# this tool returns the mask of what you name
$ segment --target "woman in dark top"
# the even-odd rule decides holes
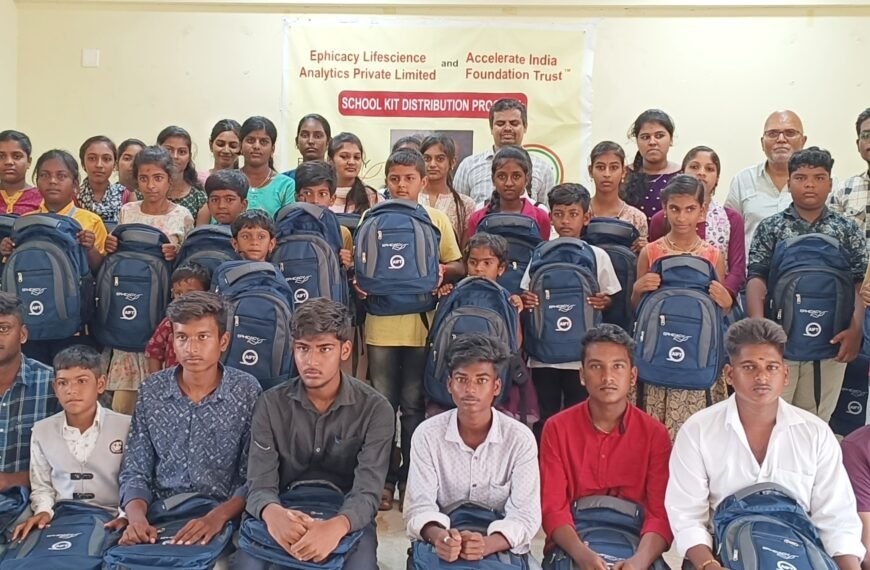
[[[649,109],[640,114],[630,128],[629,136],[636,139],[638,150],[632,163],[625,183],[622,189],[622,197],[625,202],[641,210],[649,220],[662,208],[660,196],[662,190],[673,177],[680,173],[680,166],[676,163],[668,160],[668,153],[673,143],[673,137],[675,129],[673,121],[665,112],[657,109]]]

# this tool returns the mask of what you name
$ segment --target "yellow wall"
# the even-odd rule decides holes
[[[0,0],[0,130],[14,127],[16,123],[17,111],[16,103],[17,93],[17,24],[16,6],[12,0]]]
[[[768,8],[590,8],[500,9],[480,7],[469,9],[354,9],[358,12],[535,20],[543,22],[594,19],[598,22],[593,78],[593,140],[610,139],[627,144],[626,131],[633,118],[646,107],[664,107],[677,122],[675,160],[693,145],[708,144],[721,152],[725,181],[740,168],[761,160],[759,138],[763,119],[772,110],[788,106],[801,113],[811,143],[830,148],[837,160],[836,172],[841,178],[863,169],[855,148],[854,119],[870,102],[865,56],[870,43],[870,7]],[[278,7],[238,5],[234,7],[18,1],[18,127],[30,133],[39,152],[53,145],[77,150],[80,140],[100,132],[118,139],[133,136],[152,141],[161,127],[174,123],[187,127],[200,144],[201,166],[208,166],[206,143],[209,127],[219,118],[264,114],[279,122],[281,105],[283,16],[292,15]],[[100,48],[102,62],[98,69],[81,68],[81,48]],[[297,161],[291,140],[279,140],[279,165]],[[331,117],[335,130],[341,130],[339,117]],[[10,1],[0,0],[0,19],[3,8]]]

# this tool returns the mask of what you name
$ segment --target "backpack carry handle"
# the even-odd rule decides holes
[[[232,231],[230,225],[217,224],[212,225],[207,225],[196,227],[189,232],[185,238],[185,242],[195,235],[206,234],[215,235],[219,237],[230,239],[232,238]]]
[[[574,511],[580,511],[594,509],[608,509],[633,518],[642,517],[643,511],[642,507],[634,502],[616,497],[603,495],[595,495],[582,498],[574,502],[573,507]]]
[[[632,243],[640,237],[640,233],[634,225],[619,219],[613,218],[596,217],[591,220],[585,229],[584,236],[587,235],[591,238],[586,240],[592,244],[595,237],[600,236],[604,242],[609,238],[616,241],[623,241],[627,243]]]
[[[791,493],[784,487],[778,484],[770,482],[761,482],[753,485],[739,491],[734,494],[734,498],[739,501],[743,501],[750,496],[757,494],[781,494],[789,498],[795,500]]]
[[[224,278],[229,285],[232,285],[240,279],[250,274],[265,272],[270,273],[279,277],[278,269],[271,263],[267,262],[245,262],[224,272]]]
[[[379,208],[383,209],[386,208],[391,208],[395,206],[399,206],[407,208],[415,212],[419,206],[418,203],[410,200],[394,198],[393,199],[381,201],[376,204],[369,209],[370,212],[374,212]]]
[[[295,202],[280,209],[275,218],[277,224],[295,210],[301,210],[317,220],[321,220],[324,216],[325,208],[321,206],[304,202]]]
[[[548,241],[539,246],[537,253],[537,257],[542,257],[548,254],[552,251],[559,248],[571,246],[572,247],[586,248],[590,245],[580,238],[564,237],[559,238],[551,241]]]
[[[115,236],[121,242],[133,242],[149,246],[161,246],[170,242],[169,238],[161,231],[151,226],[137,223],[131,224],[121,224],[117,226],[112,230],[111,235]]]
[[[332,490],[344,495],[343,491],[335,484],[327,480],[316,479],[318,480],[309,480],[297,481],[291,484],[288,488],[288,490],[293,490],[302,487],[318,487]]]
[[[42,227],[52,230],[57,230],[66,222],[71,222],[81,230],[81,227],[76,220],[70,217],[50,214],[34,214],[20,217],[15,220],[12,227],[13,234],[35,227]]]

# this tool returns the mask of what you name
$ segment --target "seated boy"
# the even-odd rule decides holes
[[[841,569],[858,569],[865,553],[861,540],[861,522],[856,511],[856,501],[842,462],[840,447],[830,428],[817,417],[782,400],[781,396],[791,379],[783,357],[787,334],[771,320],[749,318],[732,325],[727,333],[726,347],[730,362],[724,369],[727,382],[735,389],[731,397],[691,416],[678,432],[670,462],[670,473],[665,502],[679,554],[686,557],[696,569],[711,570],[723,567],[714,554],[710,526],[711,513],[724,498],[757,483],[770,482],[784,486],[806,511],[819,532],[824,548]]]
[[[152,502],[183,493],[200,493],[223,502],[208,514],[189,523],[173,538],[176,544],[207,543],[231,520],[243,512],[251,416],[261,390],[258,381],[251,375],[220,364],[221,353],[228,346],[229,336],[226,330],[226,308],[220,297],[213,293],[191,292],[173,301],[166,311],[173,328],[173,342],[179,365],[148,376],[140,388],[119,478],[121,503],[130,523],[120,541],[122,545],[155,543],[158,532],[147,520],[147,509]]]
[[[403,511],[408,535],[412,540],[423,540],[433,545],[439,558],[451,563],[458,559],[475,560],[500,552],[509,550],[518,555],[528,554],[532,540],[541,524],[540,489],[536,443],[532,432],[524,425],[493,409],[493,403],[504,387],[498,373],[509,356],[507,348],[495,337],[474,333],[458,337],[448,350],[448,389],[457,407],[426,420],[418,426],[411,441],[411,461]],[[462,502],[476,502],[504,514],[504,519],[491,523],[484,534],[452,528],[444,509]]]
[[[196,225],[218,224],[231,225],[238,216],[247,209],[247,196],[249,185],[247,178],[240,171],[232,169],[227,169],[216,171],[207,178],[204,186],[204,190],[207,196],[207,202],[199,211],[196,217]]]
[[[163,318],[146,346],[147,368],[149,375],[178,364],[173,345],[172,325],[167,316]],[[208,291],[210,287],[211,276],[207,268],[195,262],[189,262],[183,264],[174,270],[171,276],[172,298],[178,298],[192,291]]]
[[[242,260],[262,262],[268,260],[276,244],[275,236],[277,231],[273,218],[263,210],[255,209],[243,212],[236,217],[231,226],[233,236],[232,245]]]
[[[334,168],[326,162],[321,160],[302,162],[296,170],[297,201],[315,204],[327,208],[331,207],[335,201],[336,189],[336,176]],[[341,263],[346,267],[350,267],[354,264],[352,258],[353,242],[349,228],[342,226],[340,227],[344,245],[340,253]]]
[[[54,359],[55,379],[53,389],[64,411],[35,423],[32,434],[30,471],[32,516],[14,529],[12,540],[24,540],[34,528],[44,529],[54,518],[53,508],[58,501],[80,501],[113,512],[118,512],[119,500],[118,475],[130,424],[130,417],[104,408],[97,401],[106,388],[106,378],[102,370],[101,357],[93,348],[75,344],[59,352]],[[109,523],[112,529],[123,528],[127,519],[119,518]]]
[[[581,568],[605,568],[605,562],[576,533],[571,504],[582,498],[598,495],[610,495],[639,504],[645,509],[639,549],[626,563],[628,568],[648,568],[668,549],[672,536],[664,505],[671,445],[666,427],[629,402],[629,393],[637,381],[637,369],[634,365],[634,341],[622,328],[611,324],[604,324],[587,332],[583,340],[581,378],[589,395],[586,401],[556,414],[544,425],[540,451],[542,494],[543,525],[547,538],[545,553],[558,546]]]
[[[264,393],[257,404],[254,414],[248,471],[247,513],[265,522],[268,532],[291,556],[303,561],[320,562],[330,555],[346,534],[363,529],[363,535],[355,550],[346,558],[345,568],[377,569],[375,518],[386,475],[395,429],[395,417],[388,401],[368,385],[341,372],[341,361],[350,357],[352,330],[350,313],[343,305],[321,298],[308,300],[296,310],[292,324],[294,360],[301,375]],[[325,480],[337,486],[347,497],[338,515],[327,520],[313,520],[302,513],[282,508],[278,494],[294,483],[313,480]],[[237,556],[234,567],[238,570],[265,569],[268,565],[241,551]]]

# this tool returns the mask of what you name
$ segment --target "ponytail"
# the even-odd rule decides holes
[[[496,213],[500,211],[500,196],[497,191],[498,190],[493,190],[492,194],[488,202],[487,211],[489,213]]]
[[[632,164],[631,169],[621,190],[621,198],[630,205],[639,208],[642,204],[647,192],[646,181],[646,175],[642,172],[643,164],[643,156],[637,151]]]

